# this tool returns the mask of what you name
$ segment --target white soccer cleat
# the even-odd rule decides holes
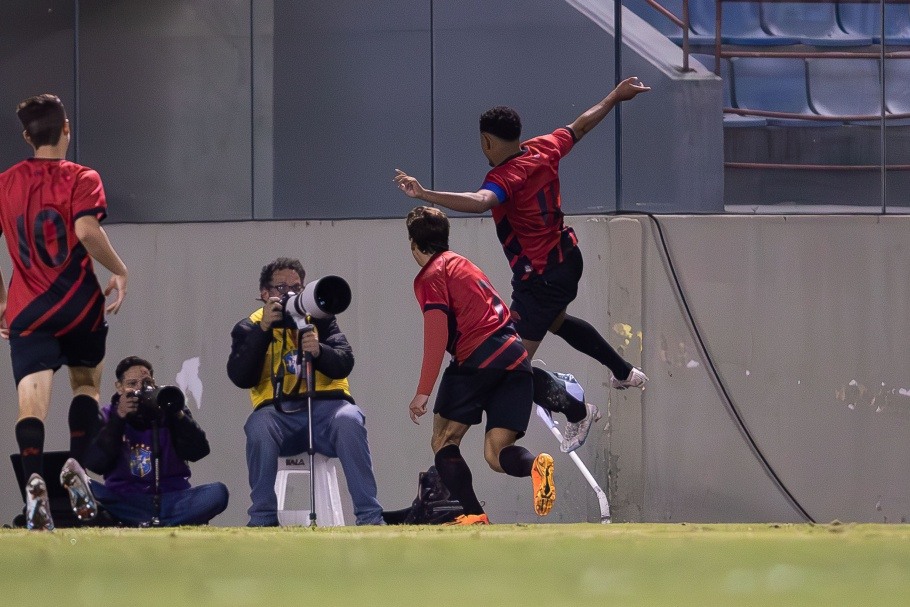
[[[602,417],[596,405],[590,403],[586,403],[587,414],[584,419],[578,422],[567,422],[564,431],[560,449],[564,453],[569,453],[576,450],[584,444],[586,440],[592,425]]]
[[[75,459],[69,458],[61,469],[60,482],[63,488],[67,490],[72,509],[80,521],[86,521],[94,519],[98,511],[97,502],[92,493],[90,487],[89,480],[84,470]]]
[[[39,474],[33,472],[25,488],[26,498],[26,525],[29,530],[41,530],[54,531],[54,524],[51,515],[48,498],[47,490],[45,482]]]
[[[618,380],[615,376],[611,376],[611,386],[618,390],[624,390],[630,388],[639,388],[644,389],[644,385],[650,380],[638,367],[633,367],[628,377],[624,380]]]

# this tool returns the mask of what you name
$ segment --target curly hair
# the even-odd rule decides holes
[[[281,257],[262,267],[259,284],[260,290],[269,288],[274,272],[278,270],[289,269],[294,271],[299,275],[301,282],[305,282],[305,271],[300,261],[297,259]]]
[[[521,135],[521,121],[516,111],[510,107],[504,106],[496,106],[481,114],[480,119],[480,131],[484,133],[488,133],[506,141],[513,141],[518,140]]]

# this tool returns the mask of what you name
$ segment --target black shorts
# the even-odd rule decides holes
[[[27,375],[47,369],[57,370],[64,364],[70,367],[96,367],[104,360],[108,327],[105,322],[98,330],[90,332],[77,331],[58,337],[46,332],[35,331],[24,336],[11,331],[10,338],[10,353],[16,386]]]
[[[534,274],[525,280],[513,279],[512,284],[513,289],[511,309],[518,334],[525,340],[542,341],[549,328],[559,315],[577,296],[578,286],[583,270],[583,260],[579,247],[573,247],[566,255],[563,262],[540,274]]]
[[[460,367],[452,363],[444,372],[439,386],[433,412],[446,419],[467,425],[480,425],[484,411],[487,419],[485,432],[496,427],[517,432],[518,438],[524,436],[530,417],[533,398],[533,385],[532,374],[526,371],[484,368]]]

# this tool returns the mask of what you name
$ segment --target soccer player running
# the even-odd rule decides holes
[[[13,269],[8,293],[0,275],[0,336],[9,339],[14,378],[18,388],[19,412],[15,432],[26,479],[26,524],[29,529],[53,529],[42,466],[46,417],[49,409],[53,373],[63,365],[68,365],[73,397],[68,414],[71,456],[79,461],[99,426],[99,389],[108,328],[103,313],[118,313],[127,290],[127,270],[99,223],[106,215],[106,199],[98,172],[65,159],[70,139],[70,127],[62,101],[55,95],[43,94],[21,101],[16,112],[24,127],[23,137],[34,148],[34,157],[23,161],[0,174],[0,229],[6,238]],[[92,258],[109,270],[112,275],[103,294],[93,269]],[[73,478],[60,476],[62,484],[69,490]],[[116,290],[116,298],[105,307],[105,297]]]
[[[497,234],[513,272],[511,309],[517,329],[532,359],[547,330],[559,336],[575,349],[593,358],[611,370],[611,386],[617,389],[643,388],[648,379],[642,371],[625,361],[589,322],[567,314],[567,305],[575,299],[583,267],[583,261],[574,230],[564,224],[560,198],[559,161],[619,103],[651,89],[632,77],[621,81],[610,94],[566,126],[521,143],[521,121],[514,109],[502,106],[494,107],[480,116],[480,139],[482,151],[492,167],[477,192],[444,192],[425,189],[414,177],[396,169],[395,183],[408,196],[456,211],[476,213],[492,212]],[[562,451],[571,451],[583,445],[593,421],[599,416],[595,405],[578,403],[564,411],[568,419]]]
[[[532,478],[535,512],[541,516],[549,514],[556,496],[553,474],[553,457],[543,452],[536,456],[514,443],[525,434],[531,413],[533,392],[530,359],[512,323],[510,313],[482,271],[467,259],[448,250],[449,221],[440,209],[418,206],[408,214],[407,223],[412,255],[421,268],[414,281],[414,291],[424,315],[424,352],[419,384],[409,407],[410,418],[415,423],[424,415],[446,350],[452,355],[452,361],[443,374],[435,401],[432,442],[436,469],[452,496],[461,503],[465,512],[449,525],[482,525],[490,523],[473,489],[471,471],[460,452],[460,443],[470,426],[479,424],[486,412],[485,458],[492,470],[514,476]]]

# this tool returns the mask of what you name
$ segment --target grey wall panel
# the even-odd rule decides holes
[[[903,242],[907,218],[847,217],[766,217],[754,222],[744,217],[716,217],[702,220],[666,218],[667,233],[685,287],[719,369],[752,432],[791,489],[818,520],[903,520],[910,509],[910,493],[900,471],[910,465],[910,455],[905,440],[910,422],[910,401],[906,384],[906,362],[909,352],[906,319],[910,310],[910,293],[900,271],[910,260]],[[667,364],[654,370],[662,386],[669,377],[701,373]],[[691,354],[692,342],[682,336],[668,341],[671,346],[678,341]]]
[[[910,515],[909,469],[910,387],[907,383],[909,287],[902,276],[910,260],[904,243],[910,217],[662,217],[661,221],[681,280],[719,373],[767,459],[803,506],[819,521],[902,521]],[[128,354],[141,354],[153,362],[160,380],[173,383],[185,362],[196,358],[203,392],[189,403],[212,442],[212,455],[193,466],[193,482],[226,481],[232,493],[230,508],[216,524],[244,525],[249,504],[242,427],[251,407],[244,391],[233,387],[224,375],[231,327],[254,308],[260,265],[281,254],[301,257],[311,279],[333,272],[347,278],[355,294],[351,308],[338,318],[354,348],[357,363],[351,379],[355,396],[366,412],[382,504],[391,510],[407,506],[414,495],[417,473],[431,465],[429,419],[415,427],[405,413],[419,374],[422,347],[420,314],[411,289],[417,268],[409,253],[402,219],[396,220],[110,225],[110,237],[132,270],[127,304],[112,322],[103,394],[113,393],[112,365]],[[641,364],[652,379],[645,393],[609,391],[606,371],[550,335],[537,354],[550,369],[574,372],[605,415],[579,454],[611,496],[616,521],[796,521],[800,519],[757,462],[720,397],[680,308],[650,219],[573,216],[569,220],[578,233],[587,266],[572,313],[593,323],[632,363]],[[482,433],[474,429],[463,445],[478,491],[494,522],[534,522],[528,482],[490,472],[482,458]],[[503,295],[509,293],[507,267],[488,218],[459,218],[452,221],[452,246],[482,266]],[[548,522],[597,521],[595,497],[567,457],[556,454],[559,498]],[[15,394],[6,346],[0,349],[0,381],[7,406],[0,408],[0,452],[14,453]],[[48,426],[47,449],[65,449],[68,389],[65,374],[58,374]],[[533,452],[559,450],[552,437],[534,417],[522,443]],[[17,491],[0,492],[0,512],[10,519],[21,507]],[[0,486],[13,485],[11,466],[0,466]],[[8,279],[9,260],[2,254],[0,264]],[[346,493],[343,498],[349,521],[353,521]]]
[[[430,20],[428,3],[383,0],[371,3],[275,2],[274,146],[275,196],[274,217],[295,218],[385,217],[400,215],[404,206],[391,181],[397,166],[407,167],[417,174],[428,174],[431,163],[430,102],[431,89]]]
[[[487,169],[479,149],[477,123],[480,113],[495,105],[511,105],[523,118],[523,138],[545,133],[570,122],[609,93],[614,84],[613,7],[598,2],[540,2],[434,2],[434,184],[438,189],[464,191],[478,188]],[[622,77],[637,75],[654,90],[623,106],[623,203],[617,206],[615,179],[615,115],[608,116],[560,165],[563,207],[570,215],[625,210],[661,212],[686,211],[717,212],[722,210],[722,142],[720,81],[703,69],[684,75],[674,67],[682,63],[680,50],[626,10]]]
[[[101,171],[112,206],[111,222],[303,218],[386,217],[398,215],[407,203],[391,185],[392,170],[400,166],[436,188],[474,190],[487,168],[478,149],[477,116],[494,104],[510,104],[523,114],[526,136],[547,132],[574,119],[613,88],[612,16],[597,3],[507,0],[494,6],[475,1],[332,3],[262,0],[257,2],[168,0],[150,4],[88,0],[79,3],[79,61],[73,69],[74,4],[55,1],[47,14],[30,3],[3,3],[12,18],[3,22],[4,60],[12,85],[3,87],[12,104],[38,89],[72,89],[78,79],[81,113],[74,115],[78,160]],[[703,70],[682,77],[673,67],[679,60],[679,49],[630,14],[624,74],[637,74],[655,90],[624,107],[624,209],[721,211],[720,85]],[[564,203],[568,214],[615,211],[614,124],[611,116],[562,165]],[[3,119],[11,136],[19,129],[11,115]],[[8,149],[8,164],[22,156]]]
[[[489,166],[479,147],[478,118],[483,111],[497,105],[513,106],[522,118],[523,139],[542,134],[569,123],[610,91],[613,77],[612,54],[609,38],[594,23],[564,2],[537,1],[510,1],[493,3],[467,0],[434,2],[434,152],[435,162],[434,184],[437,189],[461,191],[478,189]],[[576,213],[616,209],[604,200],[612,200],[614,189],[613,147],[614,125],[609,117],[561,163],[561,192],[565,212]]]
[[[16,105],[24,99],[40,93],[53,93],[58,95],[66,106],[72,126],[78,129],[73,64],[74,16],[73,3],[69,0],[53,0],[37,3],[32,0],[6,0],[0,4],[0,133],[3,143],[0,147],[0,171],[23,159],[32,155],[32,150],[22,138],[22,126],[15,114]],[[71,147],[70,158],[75,154]]]
[[[83,103],[81,160],[101,173],[111,205],[111,221],[175,221],[249,219],[251,215],[251,143],[250,4],[240,0],[169,0],[153,3],[90,1],[81,1],[80,92]]]

